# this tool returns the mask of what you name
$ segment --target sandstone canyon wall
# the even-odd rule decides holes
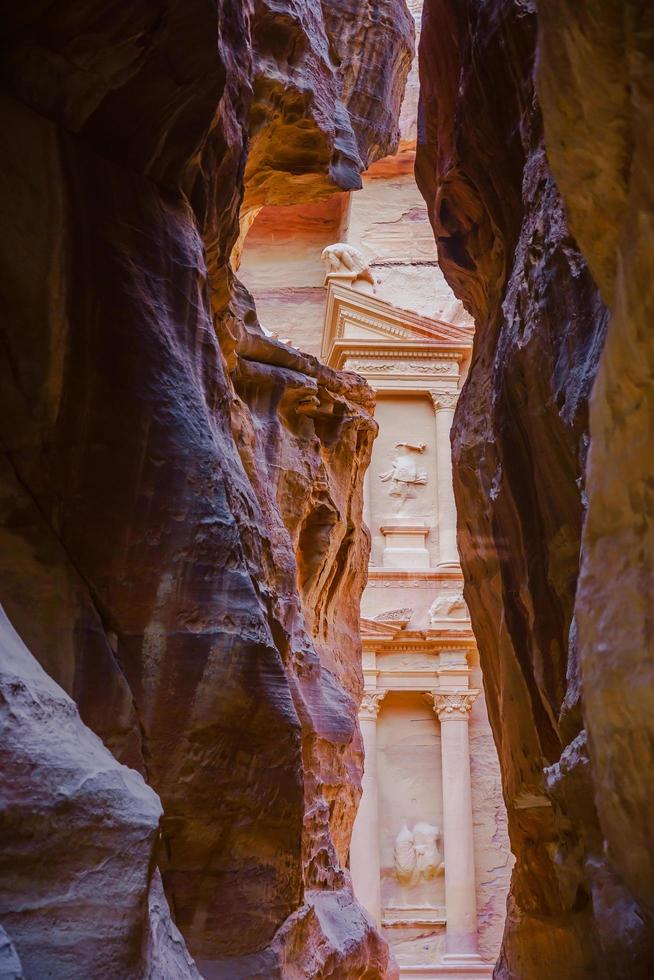
[[[2,147],[2,437],[0,599],[21,640],[3,624],[3,717],[16,741],[3,744],[13,785],[3,794],[2,815],[16,861],[2,883],[3,958],[31,978],[42,977],[40,936],[47,929],[52,976],[73,978],[104,977],[197,975],[169,912],[205,978],[380,977],[394,973],[385,945],[353,898],[345,861],[363,762],[355,716],[360,694],[358,603],[365,576],[367,542],[361,530],[361,486],[374,435],[370,391],[358,376],[337,373],[261,334],[252,301],[228,268],[242,207],[311,199],[360,186],[360,169],[391,150],[410,53],[411,22],[402,0],[381,0],[371,12],[345,0],[236,0],[114,4],[99,0],[53,6],[27,0],[2,22],[2,115],[9,138]],[[44,884],[35,840],[48,820],[53,797],[66,826],[48,842],[49,879]],[[117,959],[101,949],[108,935],[120,953]],[[82,789],[90,766],[98,771],[93,788]],[[43,771],[39,800],[32,781]]]
[[[654,874],[652,870],[653,555],[652,440],[654,405],[651,332],[654,204],[648,169],[652,156],[654,97],[654,9],[644,0],[579,4],[566,0],[426,0],[421,45],[421,113],[417,175],[430,210],[444,273],[478,323],[472,367],[456,413],[453,441],[460,552],[466,580],[466,596],[479,646],[491,721],[499,753],[515,866],[497,978],[649,978],[654,968]]]

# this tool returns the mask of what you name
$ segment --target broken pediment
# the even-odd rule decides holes
[[[368,343],[393,342],[393,347],[405,343],[414,344],[443,353],[449,352],[458,356],[459,361],[466,356],[472,346],[473,328],[457,325],[399,308],[376,296],[361,293],[343,284],[331,281],[328,290],[323,337],[322,358],[332,364],[337,348]]]

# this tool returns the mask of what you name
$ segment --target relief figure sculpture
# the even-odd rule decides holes
[[[440,833],[437,826],[420,820],[410,831],[405,820],[396,838],[394,854],[396,876],[399,882],[406,887],[414,887],[437,877],[444,869],[439,845]]]
[[[424,443],[416,444],[402,442],[395,445],[399,451],[392,463],[390,469],[379,475],[381,482],[390,482],[389,495],[397,499],[399,508],[409,499],[415,496],[414,486],[427,484],[427,471],[418,467],[415,454],[424,452],[426,447]]]
[[[353,289],[371,293],[375,292],[375,279],[369,266],[359,249],[347,243],[336,243],[325,248],[321,256],[326,271],[325,284],[332,280],[336,281],[341,280],[349,284]]]
[[[437,597],[432,603],[428,612],[428,620],[431,625],[437,625],[445,619],[449,618],[459,620],[467,620],[468,612],[463,593],[460,588],[456,593],[448,593]]]

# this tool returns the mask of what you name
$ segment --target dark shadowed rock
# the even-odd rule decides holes
[[[347,5],[279,0],[110,4],[102,0],[49,7],[35,0],[17,7],[2,23],[2,116],[9,133],[0,158],[4,226],[0,254],[3,309],[0,511],[3,519],[0,594],[18,631],[43,667],[75,699],[84,721],[158,792],[164,809],[159,864],[170,910],[205,974],[246,971],[257,956],[271,975],[379,977],[389,968],[387,948],[353,900],[345,861],[363,765],[355,712],[360,692],[358,601],[364,583],[368,543],[361,524],[361,488],[373,438],[372,394],[361,378],[338,374],[262,335],[251,301],[229,270],[244,189],[253,200],[310,199],[356,185],[360,168],[393,145],[410,44],[410,22],[401,0],[385,0],[378,16],[361,17]],[[150,858],[136,853],[134,875],[151,874]],[[159,931],[160,898],[153,892],[153,936]]]

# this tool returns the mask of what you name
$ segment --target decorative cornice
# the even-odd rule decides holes
[[[347,338],[338,342],[339,349],[348,354],[369,357],[376,359],[390,358],[413,359],[426,359],[436,362],[444,362],[450,371],[455,371],[454,365],[450,362],[457,362],[461,360],[461,353],[454,351],[444,351],[438,350],[433,342],[417,341],[414,337],[406,344],[402,344],[381,340],[378,345],[367,339],[363,342],[358,338]]]
[[[430,339],[412,336],[402,339],[395,339],[369,336],[365,338],[357,337],[337,338],[333,340],[330,356],[338,355],[341,361],[347,357],[368,357],[376,359],[428,359],[432,361],[448,363],[454,375],[454,364],[459,364],[464,358],[466,350],[463,346],[453,344],[448,347]]]
[[[376,636],[371,633],[360,635],[363,649],[380,655],[400,653],[423,653],[462,650],[469,652],[476,650],[476,645],[472,629],[465,632],[460,630],[458,637],[448,633],[438,637],[432,633],[422,633],[421,637],[414,636],[408,639],[402,639],[406,631],[400,630],[393,636],[385,635],[381,630]]]
[[[381,690],[377,691],[368,691],[364,692],[361,704],[359,710],[359,718],[375,720],[377,718],[381,703],[387,693],[386,690]]]
[[[457,403],[459,395],[459,392],[430,390],[430,394],[436,411],[443,410],[449,410],[454,409]]]
[[[362,638],[364,649],[379,653],[413,653],[434,652],[438,652],[438,646],[431,644],[426,647],[428,641],[398,642],[391,640],[387,640],[383,637],[376,639],[372,637]]]
[[[445,692],[433,691],[426,696],[431,702],[440,721],[452,718],[468,718],[473,704],[479,694],[478,690]]]

